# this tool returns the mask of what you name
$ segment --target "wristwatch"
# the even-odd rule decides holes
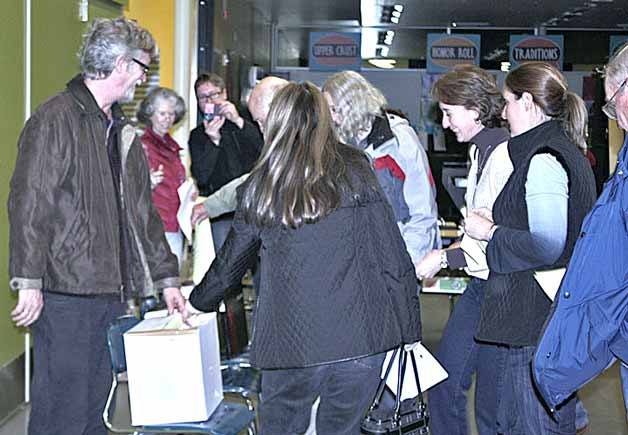
[[[440,265],[441,269],[445,269],[449,267],[446,250],[442,250],[440,256]]]

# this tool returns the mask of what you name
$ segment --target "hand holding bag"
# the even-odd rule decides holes
[[[396,349],[386,369],[385,374],[379,385],[372,404],[361,424],[361,434],[366,435],[393,434],[420,435],[429,435],[428,421],[429,417],[426,405],[420,388],[418,388],[418,394],[415,398],[400,400],[407,359],[409,353],[412,362],[416,385],[420,385],[416,361],[413,353],[405,351],[402,344],[401,348]],[[400,351],[397,388],[395,404],[394,409],[387,409],[381,405],[381,400],[392,365],[398,352]]]

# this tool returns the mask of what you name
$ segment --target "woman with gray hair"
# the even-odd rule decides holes
[[[333,75],[323,84],[323,91],[329,104],[336,131],[342,142],[352,145],[365,151],[373,160],[373,165],[379,181],[394,212],[397,223],[414,264],[434,248],[439,247],[440,241],[438,230],[434,183],[425,152],[415,132],[406,119],[386,112],[387,101],[383,94],[362,76],[354,71],[343,71]]]
[[[171,89],[161,87],[151,90],[141,103],[137,114],[138,120],[147,126],[141,140],[150,167],[151,175],[152,198],[163,222],[166,238],[181,267],[183,250],[183,237],[176,217],[180,204],[178,189],[185,179],[185,170],[179,157],[180,147],[177,143],[169,134],[169,130],[182,119],[186,112],[184,100]]]

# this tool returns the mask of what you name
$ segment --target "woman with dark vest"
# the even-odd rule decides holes
[[[587,112],[582,99],[567,89],[567,82],[561,73],[552,66],[541,63],[527,63],[510,72],[506,78],[503,93],[506,103],[502,115],[510,124],[511,137],[508,148],[514,171],[495,202],[491,213],[487,208],[470,212],[465,222],[466,233],[475,238],[488,241],[487,257],[490,273],[486,284],[477,340],[507,347],[503,386],[513,389],[500,403],[499,432],[522,434],[575,434],[575,395],[560,408],[551,411],[544,406],[531,379],[530,363],[551,305],[550,299],[535,279],[535,271],[565,268],[572,253],[583,219],[595,201],[595,181],[589,164],[578,148],[585,142]]]

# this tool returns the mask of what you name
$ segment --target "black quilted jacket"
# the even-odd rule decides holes
[[[190,301],[197,309],[208,311],[215,309],[226,291],[239,285],[242,276],[259,253],[261,264],[261,278],[251,352],[252,363],[259,368],[296,368],[356,358],[385,351],[401,343],[410,343],[421,339],[420,311],[414,268],[389,206],[373,175],[360,179],[372,179],[372,183],[364,183],[343,196],[342,206],[315,224],[308,224],[294,230],[278,226],[259,228],[245,222],[242,211],[237,211],[232,228],[224,245],[202,281],[191,294]]]

